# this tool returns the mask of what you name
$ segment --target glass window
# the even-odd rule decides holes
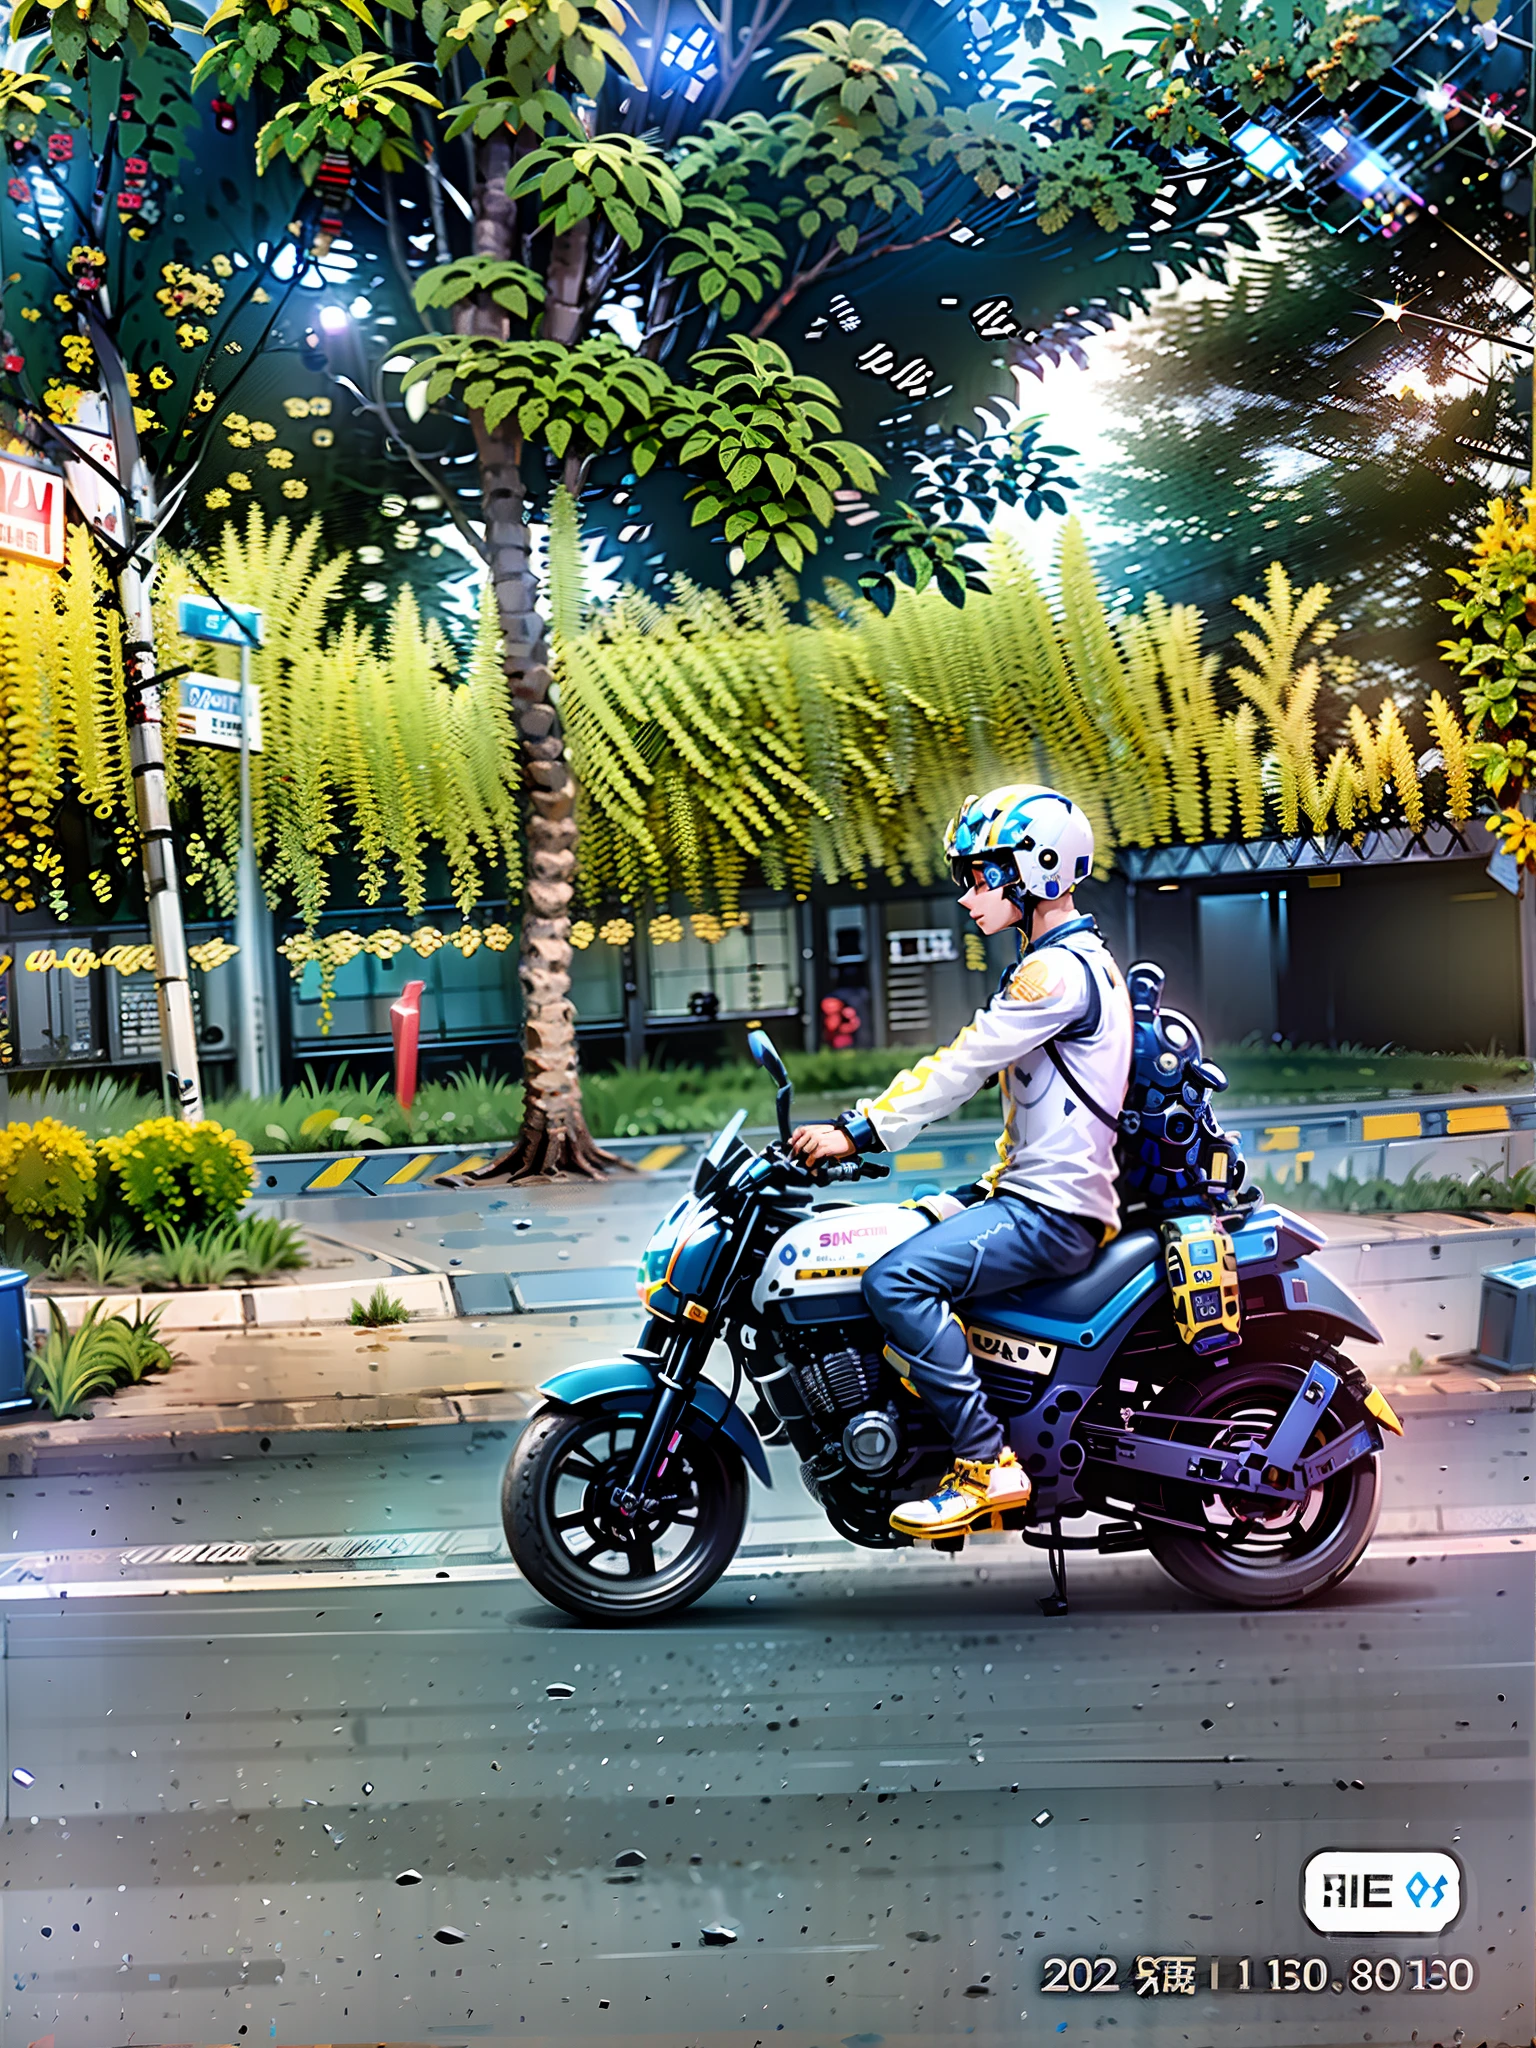
[[[573,952],[571,976],[573,998],[579,1023],[587,1025],[622,1020],[624,1013],[624,950],[595,939],[587,948]]]
[[[454,947],[444,945],[424,961],[407,947],[387,963],[362,953],[335,971],[330,1033],[321,1032],[320,968],[307,962],[300,979],[290,982],[294,1046],[310,1050],[362,1041],[390,1041],[389,1007],[410,979],[422,979],[421,1042],[501,1035],[517,1030],[521,1015],[514,948],[498,953],[483,945],[467,959]]]
[[[650,942],[651,1016],[688,1016],[693,997],[710,994],[718,1000],[719,1014],[751,1014],[794,1007],[799,991],[792,943],[794,906],[776,905],[749,911],[747,926],[734,928],[710,944],[698,936],[684,917],[682,938],[669,943]]]

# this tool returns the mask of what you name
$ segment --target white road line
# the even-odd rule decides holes
[[[363,1568],[349,1571],[248,1571],[235,1575],[200,1574],[174,1577],[99,1578],[58,1576],[29,1583],[0,1583],[0,1610],[12,1605],[61,1599],[150,1598],[412,1586],[485,1584],[520,1581],[522,1575],[510,1560],[396,1569]],[[874,1562],[851,1545],[845,1554],[804,1558],[789,1554],[740,1559],[727,1569],[726,1578],[738,1579],[822,1576],[855,1572],[864,1577],[894,1568],[943,1575],[958,1561],[949,1556],[919,1558],[907,1551]],[[1461,1557],[1536,1553],[1536,1535],[1488,1535],[1392,1539],[1373,1544],[1361,1566],[1392,1562],[1411,1556],[1427,1563]],[[1038,1578],[1042,1569],[1027,1555],[999,1559],[994,1552],[960,1570],[985,1569],[989,1575]]]

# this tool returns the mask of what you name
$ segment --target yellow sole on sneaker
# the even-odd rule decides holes
[[[942,1522],[917,1521],[903,1518],[899,1510],[891,1514],[890,1525],[893,1530],[920,1539],[929,1539],[963,1535],[969,1531],[978,1519],[989,1515],[992,1511],[982,1502],[969,1512],[948,1517]]]

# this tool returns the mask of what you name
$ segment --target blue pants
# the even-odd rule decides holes
[[[1098,1233],[1081,1221],[1003,1192],[943,1221],[884,1255],[865,1273],[864,1298],[914,1384],[933,1407],[952,1440],[957,1458],[993,1460],[1003,1446],[1003,1426],[988,1409],[963,1330],[950,1311],[965,1301],[998,1295],[1042,1278],[1071,1278],[1088,1268],[1098,1248]]]

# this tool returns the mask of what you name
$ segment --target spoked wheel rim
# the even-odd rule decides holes
[[[1312,1597],[1347,1575],[1364,1553],[1376,1524],[1381,1498],[1376,1454],[1358,1459],[1309,1490],[1298,1502],[1257,1500],[1247,1494],[1164,1481],[1161,1503],[1172,1520],[1149,1519],[1146,1532],[1152,1553],[1178,1582],[1208,1598],[1259,1608],[1288,1605]],[[1180,1437],[1180,1419],[1200,1422],[1199,1447],[1242,1453],[1265,1439],[1302,1384],[1305,1375],[1291,1364],[1278,1362],[1224,1368],[1168,1405],[1163,1434]],[[1310,1454],[1346,1425],[1331,1403],[1304,1448]]]
[[[598,1621],[641,1621],[684,1608],[715,1583],[735,1555],[745,1527],[750,1497],[745,1466],[736,1445],[690,1412],[681,1424],[649,1490],[654,1505],[647,1515],[624,1518],[611,1502],[614,1485],[625,1481],[646,1416],[636,1403],[575,1410],[551,1405],[534,1418],[519,1440],[503,1482],[502,1516],[513,1557],[529,1581],[547,1598],[571,1612]]]
[[[1347,1470],[1315,1486],[1295,1502],[1266,1502],[1215,1490],[1200,1496],[1208,1542],[1233,1568],[1263,1571],[1311,1556],[1333,1538],[1349,1497],[1351,1484]],[[1222,1424],[1213,1434],[1212,1450],[1239,1454],[1262,1442],[1289,1405],[1289,1392],[1277,1386],[1273,1389],[1246,1389],[1203,1409],[1201,1419]],[[1307,1454],[1317,1449],[1325,1439],[1320,1428],[1305,1445]]]

